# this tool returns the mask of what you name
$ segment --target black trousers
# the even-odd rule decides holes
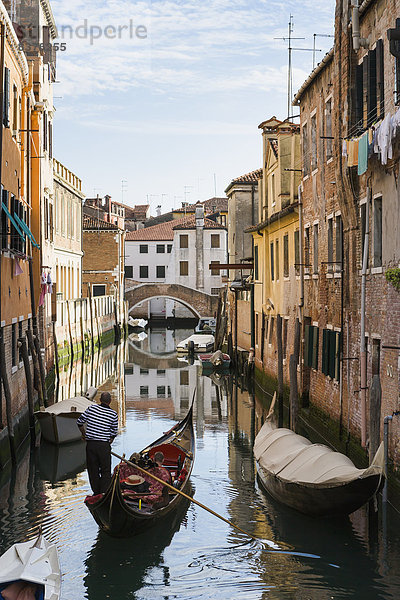
[[[105,492],[111,483],[111,446],[109,442],[102,441],[88,440],[86,447],[86,457],[89,480],[94,495],[96,495]]]

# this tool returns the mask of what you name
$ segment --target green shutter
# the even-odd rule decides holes
[[[319,334],[319,328],[317,327],[313,327],[313,334],[312,355],[312,367],[317,370],[318,368],[318,356]]]
[[[305,329],[305,333],[304,340],[305,338],[304,347],[304,362],[305,366],[310,367],[311,365],[309,360],[310,336],[310,326],[306,324]]]
[[[335,379],[339,381],[340,379],[340,357],[341,337],[341,332],[337,332],[336,337],[336,344],[335,365]]]
[[[333,379],[335,376],[335,368],[336,346],[336,332],[331,330],[328,331],[329,347],[329,356],[328,371],[328,375]]]
[[[323,336],[322,357],[322,370],[323,374],[328,375],[328,368],[329,360],[328,362],[329,352],[328,335],[329,331],[327,329],[323,329]]]

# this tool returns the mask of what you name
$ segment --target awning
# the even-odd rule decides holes
[[[8,210],[8,209],[2,201],[2,209],[6,214],[8,218],[23,241],[25,244],[25,236],[22,232],[16,221]]]
[[[14,216],[16,220],[31,241],[33,246],[39,249],[40,249],[40,245],[38,245],[32,233],[29,228],[23,220],[15,213],[14,212]]]

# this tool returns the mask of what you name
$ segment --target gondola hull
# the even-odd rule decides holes
[[[177,510],[185,498],[178,493],[171,492],[169,496],[170,500],[168,504],[161,508],[141,507],[135,506],[124,498],[120,485],[118,468],[116,469],[109,487],[105,494],[100,497],[88,497],[85,502],[98,525],[103,531],[115,537],[130,537],[141,533],[157,525],[158,523],[172,521]],[[177,447],[188,457],[188,463],[187,476],[179,489],[183,492],[191,487],[189,480],[194,460],[194,453],[195,447],[191,407],[187,416],[167,433],[144,449],[141,454],[152,451],[156,448],[165,448],[169,445]]]
[[[294,483],[289,483],[270,473],[258,466],[257,471],[258,479],[263,489],[267,491],[274,499],[304,514],[315,517],[338,516],[350,514],[362,506],[372,498],[379,488],[381,476],[376,474],[365,479],[358,479],[341,486],[329,488],[330,487],[321,488],[309,487],[304,484]]]
[[[273,498],[302,513],[315,517],[348,515],[367,503],[378,491],[384,479],[384,460],[383,443],[379,448],[370,466],[364,469],[358,469],[348,457],[322,444],[313,444],[307,439],[286,428],[275,428],[268,419],[256,437],[254,447],[254,454],[256,459],[258,478],[261,485]]]

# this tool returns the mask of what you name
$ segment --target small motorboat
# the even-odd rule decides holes
[[[207,352],[213,349],[215,339],[213,335],[204,333],[199,333],[197,334],[193,334],[184,340],[179,343],[176,347],[178,353],[182,353],[187,354],[188,352],[203,353]]]
[[[222,351],[218,350],[212,354],[211,353],[198,355],[202,365],[202,370],[203,374],[209,374],[213,372],[228,372],[230,366],[231,360],[229,355],[221,352]]]
[[[148,321],[142,318],[134,318],[130,315],[128,318],[128,326],[133,329],[143,329],[148,325]]]
[[[257,462],[257,471],[262,487],[277,500],[305,514],[313,516],[333,516],[350,514],[368,502],[379,491],[384,475],[384,450],[382,442],[371,465],[364,469],[358,469],[347,456],[321,444],[313,444],[307,439],[286,428],[274,428],[268,418],[255,438],[254,455]]]
[[[35,600],[60,600],[61,573],[57,549],[55,545],[48,542],[40,532],[37,538],[24,542],[15,544],[0,557],[0,599],[22,597],[27,599],[31,598]]]
[[[96,496],[88,496],[85,500],[86,505],[102,530],[115,537],[130,537],[146,531],[155,526],[160,526],[166,522],[172,522],[181,505],[186,499],[178,493],[172,493],[164,486],[168,494],[162,496],[163,502],[159,502],[160,498],[152,487],[153,481],[149,475],[145,475],[141,472],[135,472],[135,468],[121,462],[115,469],[111,483],[107,491]],[[193,468],[195,449],[195,442],[193,424],[193,404],[184,419],[178,423],[162,436],[138,453],[138,465],[150,469],[154,467],[150,464],[156,452],[162,452],[164,456],[163,468],[169,470],[169,479],[173,486],[178,488],[187,494],[190,484],[189,479]],[[141,475],[145,478],[144,484],[151,487],[146,492],[142,490],[143,481],[137,486],[138,481],[143,479]]]
[[[66,399],[34,413],[38,420],[43,438],[47,441],[56,444],[62,444],[77,441],[81,439],[81,433],[75,422],[78,418],[93,402],[98,389],[92,387],[87,390],[85,397],[82,396]]]
[[[210,332],[208,333],[214,334],[216,329],[216,319],[211,317],[203,317],[201,318],[200,318],[198,323],[196,327],[195,328],[195,333],[206,332]]]

